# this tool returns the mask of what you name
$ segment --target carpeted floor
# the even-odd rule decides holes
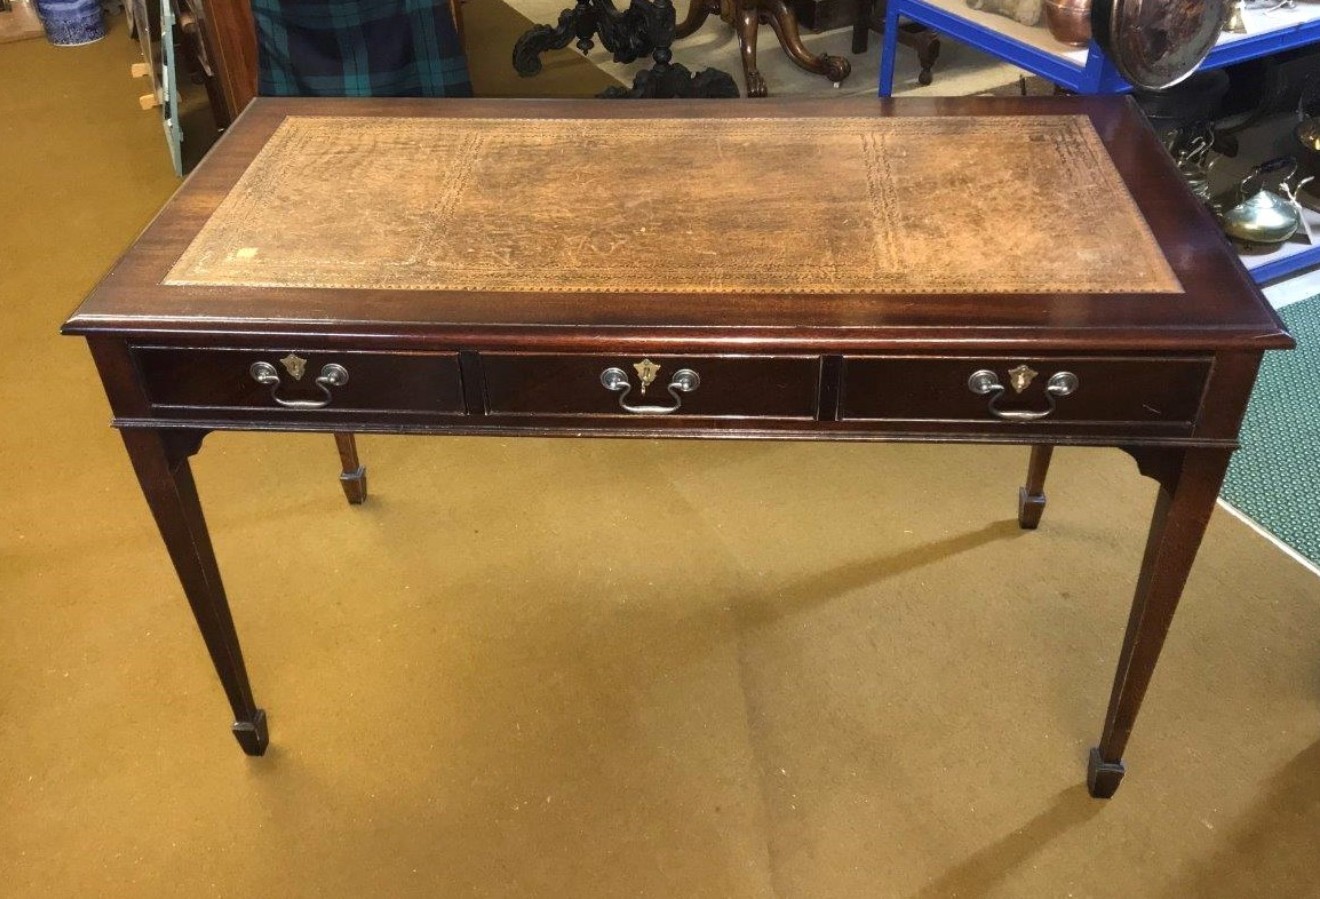
[[[8,896],[845,897],[931,896],[1314,897],[1320,812],[1320,582],[1228,514],[1215,516],[1127,757],[1131,771],[1116,799],[1103,804],[1084,795],[1084,753],[1099,731],[1154,489],[1112,451],[1059,451],[1042,530],[1023,534],[1011,521],[1026,454],[1017,448],[380,438],[361,441],[375,496],[361,509],[344,505],[329,437],[212,434],[195,465],[258,696],[270,712],[274,747],[263,760],[242,757],[228,733],[227,708],[115,433],[85,346],[56,334],[60,321],[175,188],[155,115],[137,109],[130,43],[117,34],[101,44],[62,52],[33,41],[0,47],[0,138],[8,151],[0,201],[8,226],[1,249],[0,455],[9,470],[0,512],[0,894]]]
[[[1267,355],[1242,428],[1242,449],[1235,455],[1223,490],[1224,499],[1320,568],[1320,296],[1282,308],[1280,314],[1299,345],[1292,352]]]

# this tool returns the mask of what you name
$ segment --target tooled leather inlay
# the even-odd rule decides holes
[[[1088,119],[1070,116],[876,118],[575,120],[291,117],[284,121],[167,276],[166,284],[485,291],[698,293],[1178,293],[1181,288]]]

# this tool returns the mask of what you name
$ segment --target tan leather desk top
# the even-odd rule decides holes
[[[166,285],[189,285],[535,292],[772,293],[1168,293],[1182,289],[1086,115],[1012,116],[809,117],[796,120],[716,117],[692,119],[406,118],[293,115],[281,124],[166,277]]]

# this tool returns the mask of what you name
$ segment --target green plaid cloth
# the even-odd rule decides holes
[[[459,97],[472,95],[468,71],[447,0],[251,0],[259,43],[258,93],[265,96],[406,96]]]

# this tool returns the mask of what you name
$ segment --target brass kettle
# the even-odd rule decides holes
[[[1301,226],[1300,214],[1296,204],[1265,185],[1283,185],[1286,191],[1289,180],[1297,173],[1297,161],[1291,157],[1280,157],[1257,166],[1240,183],[1216,204],[1221,227],[1231,239],[1251,249],[1272,249],[1290,239]]]

